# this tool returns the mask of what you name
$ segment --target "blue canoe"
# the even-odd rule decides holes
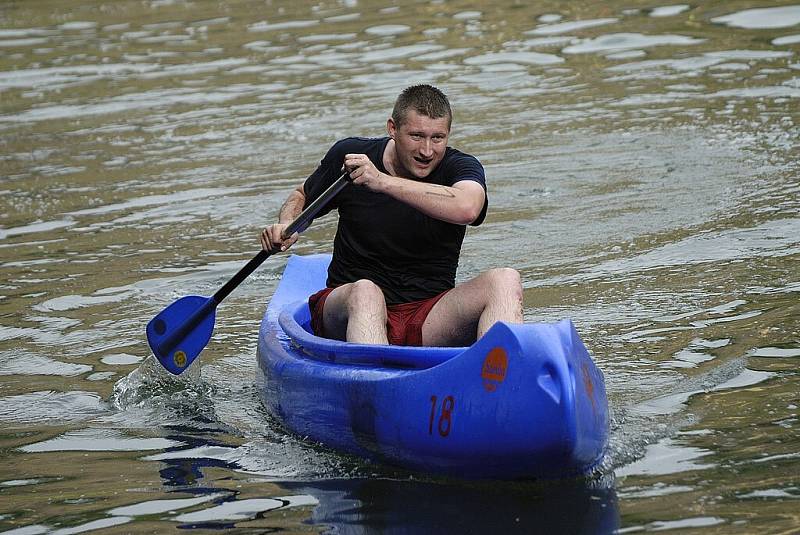
[[[291,256],[261,323],[258,350],[260,392],[268,410],[292,432],[347,453],[414,470],[468,478],[520,479],[568,477],[588,473],[603,455],[608,435],[608,408],[603,375],[594,364],[571,322],[516,325],[497,323],[471,348],[440,348],[353,344],[321,338],[311,334],[307,297],[324,286],[331,255]]]

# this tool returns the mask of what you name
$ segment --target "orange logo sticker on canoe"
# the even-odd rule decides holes
[[[594,388],[594,384],[587,364],[583,362],[582,367],[582,373],[584,385],[587,394],[590,400],[592,407],[594,413],[596,414],[597,410],[596,406]]]
[[[506,377],[508,364],[508,359],[506,351],[501,347],[495,347],[490,351],[485,359],[482,367],[481,376],[484,382],[484,386],[487,391],[492,392],[496,390],[500,383],[504,381]]]

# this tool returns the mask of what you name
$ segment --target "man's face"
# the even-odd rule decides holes
[[[437,167],[442,160],[447,146],[449,134],[449,117],[434,119],[421,114],[414,110],[409,110],[403,124],[398,127],[390,117],[387,126],[390,135],[395,140],[395,149],[401,168],[394,171],[404,174],[409,178],[424,179]]]

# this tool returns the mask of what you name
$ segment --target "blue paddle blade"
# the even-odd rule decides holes
[[[176,301],[163,310],[148,323],[146,330],[149,345],[159,362],[172,374],[179,375],[188,367],[206,346],[213,332],[217,302],[212,298],[200,296],[187,296]]]

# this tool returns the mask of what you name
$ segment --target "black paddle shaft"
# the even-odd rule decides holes
[[[349,172],[345,171],[340,177],[287,226],[282,235],[283,239],[287,239],[297,232],[302,232],[326,204],[343,189],[351,180]],[[222,287],[211,297],[217,306],[224,299],[270,256],[276,251],[262,250],[243,267]]]

